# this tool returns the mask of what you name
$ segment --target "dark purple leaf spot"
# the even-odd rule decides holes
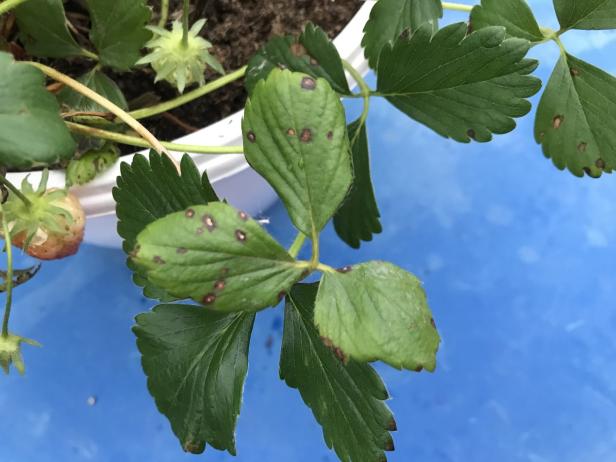
[[[384,450],[388,452],[391,452],[395,450],[393,439],[390,438],[385,444],[384,446]]]
[[[564,116],[562,115],[558,115],[553,118],[552,125],[554,129],[559,129],[562,124],[564,120]]]
[[[474,129],[469,129],[467,130],[467,134],[471,139],[475,140],[476,138],[476,133]]]
[[[310,129],[306,128],[304,128],[301,133],[300,136],[300,140],[304,143],[308,143],[312,141],[312,132]]]
[[[329,131],[327,134],[327,139],[331,141],[332,139],[333,141],[334,135],[333,131]]]
[[[253,131],[249,131],[247,134],[247,137],[250,142],[253,143],[256,141],[256,136],[254,132]]]
[[[397,431],[397,424],[394,418],[392,417],[390,421],[388,422],[387,429],[389,431]]]
[[[247,221],[249,217],[247,213],[243,211],[239,211],[238,214],[239,218],[243,221]]]
[[[195,215],[195,211],[192,209],[187,209],[185,212],[185,216],[188,218],[193,218]]]
[[[422,371],[423,369],[422,365],[417,367],[413,370],[418,373]]]
[[[224,280],[219,280],[215,282],[214,287],[215,290],[220,291],[224,290],[226,285]]]
[[[163,258],[159,256],[154,256],[153,259],[154,263],[163,265],[165,262]]]
[[[431,318],[430,321],[431,324],[434,329],[436,329],[436,327],[437,329],[436,324],[433,318]]]
[[[176,249],[178,255],[179,254],[186,254],[188,251],[188,249],[183,247],[180,247]]]
[[[205,305],[209,305],[215,302],[216,298],[216,295],[213,293],[209,293],[203,298],[203,302]]]
[[[208,231],[212,232],[216,227],[216,222],[213,216],[209,215],[205,215],[202,217],[202,221],[208,230]]]
[[[606,165],[605,161],[602,159],[600,158],[596,160],[595,164],[597,168],[602,170],[605,169]]]
[[[580,142],[577,147],[578,151],[582,153],[586,152],[587,148],[587,143],[585,142]]]
[[[348,265],[341,268],[337,269],[338,272],[343,274],[348,273],[352,271],[352,266]]]
[[[301,87],[306,90],[311,90],[309,91],[315,90],[317,84],[315,80],[313,78],[309,77],[305,76],[307,77],[303,77],[301,83]]]
[[[247,234],[243,231],[238,229],[238,230],[235,231],[235,236],[237,240],[241,242],[245,242],[247,239]]]

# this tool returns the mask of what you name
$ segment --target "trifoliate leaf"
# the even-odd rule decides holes
[[[173,164],[167,157],[151,151],[148,159],[141,155],[136,155],[131,164],[121,163],[121,175],[117,180],[117,185],[113,190],[113,196],[116,202],[116,212],[118,219],[118,233],[124,240],[123,249],[128,253],[133,251],[137,236],[148,224],[171,213],[183,210],[192,205],[209,203],[218,200],[205,171],[201,176],[190,156],[186,155],[182,158],[180,175]],[[129,258],[128,267],[135,272],[133,280],[138,285],[144,288],[144,296],[164,301],[171,301],[175,299],[161,289],[151,285]]]
[[[153,34],[145,28],[150,18],[151,11],[144,0],[114,0],[112,4],[107,0],[86,0],[92,22],[90,34],[90,39],[97,49],[102,64],[120,70],[128,70],[132,68],[140,56],[140,51]]]
[[[203,452],[207,443],[220,450],[227,450],[235,456],[235,428],[242,401],[243,387],[248,365],[248,349],[255,315],[247,314],[225,314],[212,312],[199,307],[183,305],[158,305],[152,312],[139,315],[133,330],[137,338],[137,345],[142,357],[142,367],[148,378],[148,388],[160,412],[168,418],[174,431],[185,451],[196,454]]]
[[[346,96],[351,93],[345,75],[340,55],[334,45],[323,30],[312,23],[308,23],[298,39],[291,36],[273,38],[249,61],[245,83],[247,90],[251,95],[258,81],[265,79],[275,67],[283,67],[295,72],[302,72],[316,78],[323,78],[327,80],[335,91]]]
[[[579,29],[588,30],[611,29],[616,28],[616,0],[554,0],[555,9],[562,29]]]
[[[351,162],[344,110],[338,96],[325,79],[315,79],[305,74],[274,69],[266,80],[259,82],[246,106],[243,128],[245,156],[252,167],[269,181],[283,201],[295,226],[306,235],[311,236],[322,229],[336,211],[346,195],[352,181]]]
[[[538,107],[535,126],[535,140],[542,145],[544,154],[560,169],[568,168],[574,175],[581,176],[585,173],[593,177],[598,177],[604,172],[610,172],[616,165],[616,83],[616,79],[606,72],[568,54],[564,54],[560,59],[552,75]]]
[[[326,445],[335,451],[341,461],[356,462],[370,462],[386,460],[385,451],[392,451],[394,447],[390,431],[396,431],[396,423],[390,411],[384,402],[388,397],[386,388],[372,367],[352,360],[345,364],[323,343],[313,322],[314,303],[318,288],[318,284],[296,284],[287,297],[285,311],[284,332],[280,365],[280,376],[290,387],[298,389],[304,401],[311,408],[316,420],[322,425]]]
[[[531,110],[531,104],[526,100],[540,89],[541,81],[529,75],[536,67],[536,61],[524,58],[530,46],[529,41],[515,38],[505,39],[505,29],[501,27],[487,27],[466,36],[467,26],[464,22],[442,28],[432,39],[430,26],[423,26],[410,38],[399,38],[393,46],[387,45],[382,51],[378,68],[378,91],[400,110],[443,136],[462,142],[468,142],[472,139],[481,142],[492,140],[492,134],[502,134],[512,131],[516,125],[513,118],[523,116]]]
[[[66,170],[66,178],[67,186],[82,185],[86,184],[93,180],[100,174],[106,171],[115,164],[119,157],[119,151],[114,145],[110,144],[101,149],[88,151],[78,159],[71,160]]]
[[[128,104],[121,90],[115,82],[101,71],[97,69],[94,69],[76,79],[81,83],[112,102],[124,110],[128,110]],[[65,86],[59,93],[58,96],[60,103],[75,111],[96,112],[107,112],[107,109],[99,105],[83,95]]]
[[[364,36],[362,42],[366,56],[371,67],[376,70],[380,54],[385,45],[393,42],[405,32],[413,32],[424,24],[429,23],[428,29],[435,33],[438,27],[438,19],[442,17],[443,11],[440,0],[379,0],[371,11],[370,17],[364,29]]]
[[[370,160],[366,126],[358,120],[348,126],[349,137],[353,144],[352,148],[353,170],[353,184],[346,199],[334,217],[334,226],[338,236],[350,246],[354,248],[359,248],[362,241],[371,241],[374,234],[378,234],[383,230],[379,219],[380,215],[373,188],[370,170]]]
[[[25,168],[51,165],[73,156],[75,149],[75,143],[69,131],[59,115],[59,107],[54,97],[45,88],[45,78],[39,70],[27,64],[15,62],[12,56],[0,51],[0,163],[9,168]]]
[[[150,224],[138,236],[133,259],[151,282],[179,299],[190,298],[212,309],[223,311],[254,311],[277,304],[282,294],[301,278],[306,268],[292,258],[260,225],[245,214],[224,203],[214,202],[206,206],[191,206],[184,211],[169,215]]]
[[[508,36],[521,38],[534,42],[539,42],[545,39],[536,20],[532,11],[525,0],[482,0],[480,5],[475,6],[471,13],[470,23],[473,30],[477,30],[492,26],[502,26],[506,28]]]
[[[20,33],[20,38],[29,54],[40,57],[61,58],[82,55],[82,50],[70,33],[67,27],[67,21],[62,0],[29,0],[14,9]]]
[[[315,323],[326,344],[330,345],[343,359],[354,359],[361,362],[382,361],[400,369],[433,371],[436,366],[436,354],[440,341],[421,283],[415,276],[389,263],[383,262],[371,262],[351,267],[346,267],[336,272],[324,274],[319,290],[315,306]]]

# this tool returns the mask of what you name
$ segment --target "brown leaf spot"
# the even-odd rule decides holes
[[[438,329],[437,328],[436,324],[433,318],[431,318],[430,321],[431,324],[434,329]]]
[[[235,231],[235,236],[237,240],[241,242],[245,242],[247,240],[247,236],[246,232],[243,231],[238,229],[238,230]]]
[[[417,367],[413,370],[418,373],[422,371],[423,369],[422,365]]]
[[[553,119],[552,125],[554,129],[559,129],[562,124],[564,120],[564,116],[562,115],[556,115]]]
[[[545,137],[545,132],[540,132],[539,134],[539,138],[542,139]]]
[[[213,216],[207,214],[202,217],[202,221],[208,230],[208,231],[212,232],[216,227],[216,222]]]
[[[249,215],[245,212],[243,211],[239,211],[238,214],[239,218],[243,221],[247,221],[249,219]]]
[[[306,90],[310,90],[311,91],[316,89],[316,84],[317,86],[316,80],[310,77],[306,76],[307,77],[303,77],[301,83],[301,87]]]
[[[313,66],[318,66],[319,64],[319,63],[314,57],[310,57],[310,64]]]
[[[334,135],[333,131],[329,131],[327,134],[327,139],[331,141],[332,139],[333,141]]]
[[[595,164],[597,168],[602,170],[605,169],[606,165],[605,161],[602,159],[600,158],[596,160]]]
[[[300,140],[304,143],[308,143],[312,141],[312,132],[310,129],[306,128],[304,128],[301,133],[300,138]]]
[[[185,212],[185,216],[188,218],[193,218],[195,216],[195,212],[194,210],[189,208]]]
[[[178,247],[176,251],[177,253],[178,254],[186,254],[188,251],[188,249],[183,247],[179,247],[179,249]]]
[[[299,43],[292,43],[290,46],[290,50],[294,56],[299,57],[304,55],[307,54],[307,51],[303,45]]]
[[[292,128],[288,128],[287,132],[286,132],[288,136],[292,136],[291,137],[296,135],[296,130]]]
[[[387,429],[389,431],[397,431],[397,424],[394,418],[392,417],[390,421],[388,422]]]
[[[474,129],[469,129],[467,130],[467,134],[471,139],[475,140],[476,138],[476,133]]]
[[[188,453],[195,454],[200,454],[204,452],[205,448],[205,444],[191,441],[186,441],[183,446],[184,451]]]
[[[203,302],[205,305],[209,305],[215,302],[216,298],[216,295],[213,293],[209,293],[203,297]]]
[[[199,227],[198,229],[197,227],[196,234],[198,235],[202,235],[204,233],[204,229],[203,227]]]
[[[388,452],[391,452],[395,450],[393,439],[390,437],[388,441],[385,443],[384,450]]]
[[[286,70],[288,68],[285,64],[281,63],[280,62],[277,66],[278,68],[282,70]]]
[[[586,167],[584,167],[583,170],[588,176],[593,176],[592,170],[590,168]]]
[[[348,265],[341,268],[337,269],[337,272],[345,274],[351,272],[353,268],[352,267],[351,265]]]
[[[347,356],[344,353],[341,348],[337,347],[333,343],[329,338],[325,337],[321,337],[321,339],[326,347],[331,350],[336,357],[342,362],[346,363],[348,360]]]
[[[225,289],[225,281],[223,280],[217,280],[214,285],[214,289],[218,291],[221,291]]]
[[[286,292],[284,291],[280,291],[282,292],[279,292],[278,296],[278,300],[279,302],[283,300],[286,296]]]
[[[161,264],[161,265],[165,264],[165,260],[162,257],[158,256],[154,256],[153,258],[153,262],[157,264]]]
[[[250,131],[247,133],[247,137],[250,142],[253,143],[256,141],[256,134],[252,131]]]
[[[570,73],[572,77],[576,77],[580,75],[580,73],[579,69],[575,68],[570,68]]]
[[[580,142],[577,147],[578,151],[582,153],[586,152],[588,146],[586,142]]]

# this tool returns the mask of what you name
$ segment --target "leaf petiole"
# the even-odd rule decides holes
[[[161,6],[160,19],[158,25],[159,27],[164,28],[167,22],[169,14],[169,0],[162,0],[161,2]]]
[[[7,338],[9,334],[8,328],[11,311],[12,303],[13,275],[13,258],[10,232],[2,204],[0,204],[0,212],[2,215],[2,225],[6,251],[7,255],[7,268],[6,291],[6,300],[1,335],[3,338]]]
[[[359,127],[353,138],[350,141],[352,147],[353,147],[358,137],[360,132],[368,117],[370,106],[370,99],[372,91],[362,76],[347,60],[343,60],[343,65],[344,67],[358,84],[360,88],[360,94],[364,101],[362,113],[359,120]]]
[[[289,249],[288,252],[293,258],[297,258],[297,257],[303,246],[305,242],[306,238],[306,237],[302,232],[298,232],[298,234],[295,239],[293,243]]]
[[[473,8],[473,5],[469,5],[461,4],[450,2],[442,2],[442,5],[443,9],[449,9],[447,10],[466,12],[471,12]]]

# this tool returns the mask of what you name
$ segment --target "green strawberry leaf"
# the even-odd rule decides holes
[[[109,0],[86,0],[92,22],[90,34],[90,39],[97,49],[102,64],[118,70],[130,70],[141,56],[140,51],[153,34],[145,28],[151,17],[151,11],[144,0],[115,0],[111,6]]]
[[[128,104],[121,90],[115,82],[101,71],[97,69],[93,69],[76,79],[81,83],[112,102],[124,110],[128,110]],[[58,96],[60,103],[75,111],[96,112],[107,112],[107,110],[83,95],[65,86],[59,93]]]
[[[137,338],[137,345],[142,357],[142,367],[148,379],[148,388],[156,403],[158,410],[168,418],[173,430],[185,451],[196,454],[203,453],[206,443],[220,450],[226,450],[235,455],[235,428],[241,405],[244,383],[247,371],[249,343],[255,315],[247,314],[227,314],[211,312],[200,307],[184,305],[159,305],[151,312],[138,315],[133,330]]]
[[[396,368],[419,371],[423,369],[433,371],[436,366],[436,354],[440,341],[421,283],[415,276],[389,263],[383,262],[371,262],[351,267],[346,267],[336,272],[324,273],[316,300],[314,320],[324,341],[338,352],[340,357],[364,362],[383,361]]]
[[[322,425],[326,445],[335,451],[341,461],[370,462],[386,459],[384,451],[392,451],[394,447],[390,431],[396,431],[396,423],[384,400],[388,399],[388,393],[381,379],[370,365],[352,361],[345,365],[336,357],[335,352],[325,346],[313,322],[314,303],[318,288],[317,284],[297,284],[286,298],[283,344],[280,362],[280,376],[290,387],[298,389],[305,403],[311,408],[316,419]]]
[[[508,36],[520,38],[535,42],[544,41],[544,37],[531,9],[525,0],[482,0],[480,5],[475,6],[471,13],[470,23],[473,30],[478,30],[492,26],[502,26],[506,28]]]
[[[352,148],[353,172],[353,184],[345,201],[334,217],[334,226],[338,236],[352,248],[359,248],[362,241],[371,241],[374,234],[378,234],[383,230],[379,219],[380,215],[373,188],[370,171],[370,163],[369,148],[365,124],[361,124],[359,119],[348,126],[349,138],[354,141]]]
[[[325,79],[315,79],[304,74],[274,69],[266,80],[259,82],[247,104],[242,126],[243,130],[245,156],[252,167],[269,181],[285,204],[295,226],[307,236],[311,236],[322,229],[333,215],[345,197],[352,181],[351,162],[344,110],[338,96]]]
[[[598,177],[604,172],[609,172],[616,167],[616,134],[613,128],[616,124],[616,79],[606,72],[568,54],[560,57],[538,107],[535,125],[535,140],[542,145],[544,155],[552,160],[559,169],[568,169],[577,176],[581,176],[585,173],[593,177]]]
[[[91,150],[82,155],[79,159],[74,159],[69,162],[66,171],[66,180],[67,186],[82,185],[86,184],[95,179],[97,176],[106,171],[115,164],[119,157],[119,151],[115,145],[111,144],[107,144],[101,150]]]
[[[351,93],[344,71],[341,58],[337,50],[324,31],[313,23],[308,23],[298,39],[291,36],[273,38],[249,61],[246,76],[245,85],[250,95],[259,81],[265,79],[275,67],[283,67],[293,71],[302,72],[316,78],[323,78],[327,80],[335,91],[346,96]]]
[[[423,26],[409,39],[403,37],[383,49],[378,66],[378,92],[404,113],[442,135],[460,142],[468,142],[472,139],[481,142],[491,141],[493,133],[502,134],[512,131],[516,125],[513,117],[520,117],[530,112],[531,104],[526,99],[535,94],[541,87],[541,80],[529,75],[536,67],[538,62],[524,58],[531,44],[525,39],[505,38],[506,30],[502,27],[487,27],[466,36],[467,27],[466,23],[456,23],[442,29],[433,36],[430,26]]]
[[[434,32],[438,29],[438,19],[442,17],[443,11],[440,0],[379,0],[372,9],[369,20],[366,24],[362,44],[367,58],[371,67],[376,70],[381,51],[386,44],[394,42],[400,35],[409,31],[413,32],[424,24],[429,23],[428,29]]]
[[[223,311],[255,311],[277,304],[282,294],[303,276],[306,267],[296,261],[255,221],[225,203],[213,202],[206,206],[192,206],[181,212],[171,214],[150,224],[138,236],[133,259],[152,283],[178,298],[190,298],[212,309]]]
[[[19,6],[14,10],[20,33],[20,38],[29,54],[40,57],[61,58],[82,55],[82,50],[70,33],[67,27],[67,21],[62,0],[29,0]]]
[[[113,190],[113,196],[116,202],[116,214],[118,218],[118,233],[124,240],[123,248],[126,253],[132,252],[138,235],[149,224],[169,214],[183,210],[192,205],[214,202],[219,200],[212,188],[206,173],[201,176],[190,156],[186,155],[182,158],[180,175],[173,164],[167,157],[151,151],[148,159],[141,155],[136,155],[131,164],[121,163],[121,175],[117,180],[117,185]],[[138,286],[144,287],[144,295],[149,298],[172,302],[174,298],[161,289],[152,285],[129,258],[128,267],[135,272],[133,279]]]
[[[0,51],[0,163],[8,168],[26,169],[35,166],[48,166],[73,157],[76,145],[70,133],[59,114],[60,109],[55,99],[45,88],[45,77],[40,71],[32,66],[14,61],[12,55]]]
[[[573,29],[591,30],[608,29],[612,29],[616,28],[616,0],[554,0],[554,5],[562,30]]]

